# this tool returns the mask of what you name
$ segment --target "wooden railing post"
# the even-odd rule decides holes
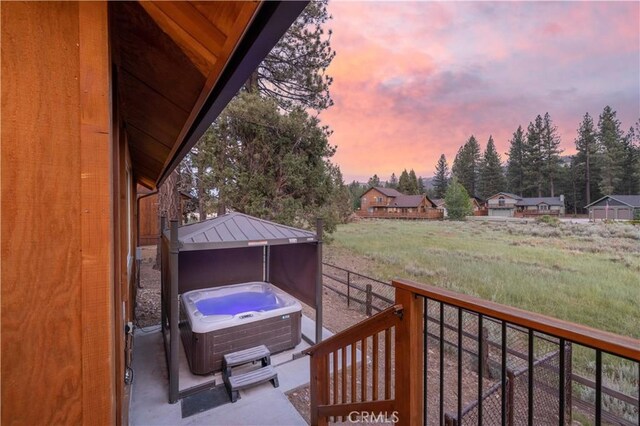
[[[410,291],[403,288],[399,288],[394,280],[396,296],[396,304],[401,304],[404,308],[402,319],[396,327],[395,340],[396,357],[395,362],[395,385],[396,405],[398,413],[399,425],[405,425],[416,426],[422,424],[424,401],[423,376],[424,377],[422,352],[424,335],[423,330],[423,318],[424,312],[423,299]]]
[[[312,354],[310,361],[310,376],[311,380],[310,385],[310,406],[311,410],[310,415],[310,424],[314,426],[317,425],[322,426],[327,424],[327,418],[323,416],[318,416],[318,411],[317,407],[319,406],[328,404],[329,402],[326,398],[329,374],[327,360],[327,356],[323,354],[317,355]]]

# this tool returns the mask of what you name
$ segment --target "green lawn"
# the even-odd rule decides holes
[[[640,338],[640,227],[624,224],[562,224],[555,226],[536,224],[429,221],[379,221],[358,222],[340,226],[332,237],[334,241],[325,248],[330,251],[333,246],[352,255],[365,257],[372,260],[374,270],[357,271],[387,280],[396,277],[402,277],[450,289],[501,303],[579,323],[620,334]]]

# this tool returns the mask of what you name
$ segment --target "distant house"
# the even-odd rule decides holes
[[[589,220],[630,220],[640,214],[640,195],[608,195],[586,206],[589,212]]]
[[[488,216],[513,217],[521,217],[543,215],[551,215],[564,216],[565,210],[564,196],[552,197],[536,197],[528,198],[505,192],[501,192],[490,197],[487,201]]]
[[[487,216],[487,211],[486,202],[478,197],[472,197],[471,200],[473,208],[473,216]],[[445,199],[433,199],[434,204],[436,204],[436,209],[442,212],[445,219],[448,215]]]
[[[424,195],[406,195],[394,189],[379,187],[372,187],[363,194],[360,199],[361,203],[361,207],[357,214],[362,217],[393,218],[414,218],[435,219],[442,218],[442,213],[437,210],[434,202]]]
[[[141,185],[137,185],[138,213],[137,217],[138,227],[138,245],[142,246],[147,245],[154,245],[158,243],[160,235],[159,213],[158,206],[159,204],[157,191],[152,191]],[[193,205],[188,204],[197,204],[197,199],[186,192],[180,191],[180,196],[179,217],[183,218],[185,214],[193,210]]]

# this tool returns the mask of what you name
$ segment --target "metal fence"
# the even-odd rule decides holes
[[[603,383],[576,372],[572,364],[575,348],[569,343],[548,335],[425,298],[425,339],[428,348],[425,352],[425,383],[426,395],[425,424],[465,425],[470,424],[548,424],[571,423],[574,411],[584,421],[592,421],[598,417],[610,424],[621,425],[638,425],[640,408],[638,390],[640,378],[631,379],[631,392],[619,392],[612,383]],[[325,287],[344,297],[348,306],[353,306],[369,316],[393,305],[394,289],[389,283],[340,267],[324,263]],[[595,371],[602,371],[602,354],[592,364]],[[605,409],[596,413],[597,399]],[[638,365],[630,363],[631,369],[635,368],[638,377]],[[586,347],[576,346],[583,353]],[[529,380],[529,371],[533,372],[533,378]],[[559,419],[561,407],[564,415]],[[616,363],[627,361],[619,358]]]

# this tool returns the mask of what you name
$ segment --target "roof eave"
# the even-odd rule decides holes
[[[210,93],[184,139],[180,141],[173,157],[166,164],[156,182],[156,186],[160,186],[195,144],[247,80],[251,74],[293,23],[309,2],[308,0],[301,1],[267,1],[263,2],[227,64],[216,85]]]

